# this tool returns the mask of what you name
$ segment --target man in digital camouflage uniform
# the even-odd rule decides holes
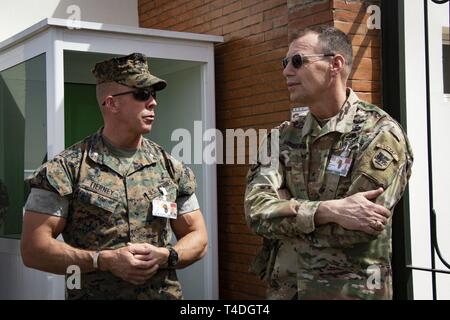
[[[40,167],[28,180],[31,190],[27,203],[23,225],[22,246],[22,256],[26,266],[63,275],[71,264],[81,267],[81,289],[67,290],[68,299],[182,299],[182,293],[175,269],[184,267],[203,257],[207,249],[207,233],[195,194],[196,183],[193,172],[182,163],[174,159],[158,145],[142,136],[150,131],[155,118],[156,91],[164,89],[167,82],[152,75],[148,68],[147,59],[144,55],[136,53],[128,56],[110,59],[96,64],[93,73],[97,81],[97,98],[104,120],[104,126],[99,131],[70,147]],[[169,244],[173,229],[178,241],[172,248]],[[65,243],[54,239],[62,233]]]
[[[248,173],[245,200],[246,221],[254,232],[263,237],[263,246],[253,264],[251,269],[269,282],[268,299],[392,299],[391,242],[391,213],[404,192],[409,177],[413,159],[409,142],[400,125],[381,109],[359,99],[353,91],[345,86],[353,63],[351,43],[345,34],[333,27],[315,27],[299,33],[291,44],[283,65],[291,101],[310,108],[293,121],[283,123],[279,128],[279,164],[273,166],[258,164],[253,166]],[[266,144],[271,143],[270,136]]]

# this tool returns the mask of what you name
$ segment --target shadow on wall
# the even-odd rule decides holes
[[[290,111],[287,107],[290,103],[282,72],[281,61],[287,51],[288,46],[287,35],[270,42],[270,49],[263,51],[265,43],[261,44],[259,34],[244,39],[240,38],[233,38],[215,47],[216,100],[216,118],[218,129],[223,130],[233,128],[263,128],[270,129],[289,118]]]
[[[360,69],[366,69],[370,70],[367,78],[375,80],[380,80],[378,75],[375,74],[376,68],[368,68],[364,65],[363,60],[366,50],[373,50],[370,54],[370,58],[380,58],[374,54],[374,50],[371,45],[374,40],[374,37],[378,36],[379,30],[367,30],[362,39],[358,51],[354,52],[353,59],[353,67],[349,77],[351,79],[355,79],[355,73]],[[368,2],[365,6],[361,6],[361,8],[354,19],[350,29],[347,34],[352,38],[357,34],[361,34],[357,32],[361,26],[366,25],[367,17],[367,7],[372,4]],[[378,46],[375,50],[379,50]],[[374,2],[376,4],[378,3]]]
[[[82,21],[97,22],[109,24],[125,25],[137,27],[139,23],[138,16],[138,0],[129,0],[125,1],[121,0],[98,0],[94,1],[90,0],[60,0],[52,16],[52,17],[57,18],[67,19],[75,21]]]

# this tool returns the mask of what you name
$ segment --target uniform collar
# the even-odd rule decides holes
[[[347,88],[347,99],[344,103],[339,113],[334,116],[321,128],[319,124],[313,115],[309,112],[306,117],[305,124],[302,130],[302,138],[309,134],[313,137],[318,138],[331,132],[338,132],[342,134],[350,132],[352,130],[354,117],[357,110],[357,106],[360,100],[351,88]]]
[[[102,133],[103,127],[102,127],[91,137],[89,150],[88,154],[90,159],[95,162],[107,166],[116,172],[120,174],[119,165],[120,164],[116,156],[113,155],[107,146],[106,146],[102,137]],[[153,149],[147,139],[143,138],[141,145],[136,152],[132,165],[134,169],[129,171],[129,175],[130,174],[144,167],[152,164],[156,162],[155,156],[151,153]]]

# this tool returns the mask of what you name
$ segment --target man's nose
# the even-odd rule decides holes
[[[282,73],[285,78],[287,78],[289,76],[295,75],[295,72],[293,71],[294,67],[293,69],[292,64],[290,61],[287,66],[284,68]]]
[[[157,102],[155,98],[151,96],[146,102],[146,108],[148,109],[152,109],[157,106]]]

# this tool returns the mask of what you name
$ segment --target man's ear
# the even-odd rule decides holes
[[[345,66],[345,62],[346,63],[345,59],[342,55],[338,54],[336,54],[332,59],[330,65],[331,70],[334,76],[335,75],[339,74],[344,70]]]
[[[113,113],[118,113],[119,109],[117,104],[116,103],[115,99],[111,96],[107,96],[105,99],[105,103],[104,107],[108,112]]]

